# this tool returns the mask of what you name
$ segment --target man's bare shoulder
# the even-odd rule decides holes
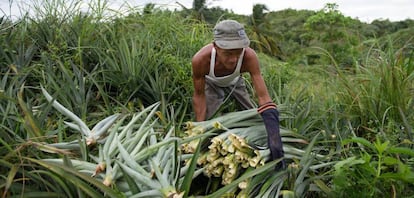
[[[257,55],[255,51],[255,50],[249,47],[245,49],[245,55],[244,57],[248,59],[252,59],[257,60],[258,58],[257,59]]]
[[[210,61],[211,57],[211,51],[213,47],[213,44],[208,44],[203,47],[193,56],[192,60],[193,74],[196,76],[203,76],[207,74],[209,70]]]
[[[193,62],[194,60],[199,61],[205,61],[205,59],[210,59],[211,53],[212,47],[213,49],[213,44],[208,44],[206,45],[199,50],[193,57]]]
[[[251,72],[252,70],[256,70],[259,66],[259,62],[258,57],[256,53],[251,47],[245,49],[245,53],[243,59],[243,64],[241,70],[241,72]]]
[[[210,63],[211,55],[211,51],[213,47],[213,44],[208,44],[203,47],[193,56],[192,60],[193,68],[194,66],[199,67],[204,67],[204,65],[209,65]]]

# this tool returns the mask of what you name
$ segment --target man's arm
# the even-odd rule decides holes
[[[258,97],[258,102],[259,106],[271,102],[272,100],[269,94],[265,83],[260,71],[260,68],[258,58],[256,54],[252,49],[248,48],[249,49],[246,54],[246,56],[247,56],[245,60],[247,60],[244,65],[245,65],[245,69],[250,75],[254,88],[257,99]]]
[[[270,97],[259,67],[259,62],[256,54],[251,50],[248,56],[250,56],[247,63],[249,63],[246,67],[251,76],[252,82],[254,86],[256,94],[258,98],[259,105],[258,112],[262,117],[267,133],[267,137],[269,149],[271,153],[271,159],[274,160],[279,159],[284,157],[283,145],[280,134],[279,117],[279,113],[276,104],[273,103],[271,97]],[[287,166],[282,158],[281,162],[276,165],[275,169],[278,170],[283,169]]]
[[[193,110],[195,114],[196,121],[204,121],[206,118],[206,107],[205,86],[205,72],[206,72],[203,66],[203,61],[199,52],[193,57],[192,62],[192,74],[194,91],[192,99],[193,105]]]
[[[206,118],[206,102],[204,88],[205,84],[204,86],[205,81],[204,77],[197,77],[193,75],[194,92],[193,95],[192,99],[193,103],[193,109],[195,114],[196,120],[197,121],[204,121]]]

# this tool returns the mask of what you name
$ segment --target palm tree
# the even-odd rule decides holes
[[[266,14],[265,11],[269,11],[265,4],[255,4],[253,7],[253,13],[249,21],[249,25],[252,27],[249,34],[251,38],[252,42],[252,48],[256,49],[257,51],[261,52],[278,57],[279,59],[283,59],[283,54],[278,44],[277,39],[282,37],[274,32],[275,31],[270,30],[267,24]]]
[[[192,7],[195,18],[201,21],[205,20],[204,19],[204,17],[203,12],[206,7],[206,0],[194,0],[193,3],[193,7]]]

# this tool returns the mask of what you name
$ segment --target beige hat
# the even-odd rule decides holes
[[[214,41],[218,47],[222,48],[223,49],[234,49],[245,48],[249,46],[250,42],[249,38],[247,36],[244,28],[243,25],[238,22],[234,20],[226,20],[219,22],[214,28]]]

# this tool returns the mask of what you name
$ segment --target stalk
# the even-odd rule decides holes
[[[85,136],[89,136],[89,135],[91,131],[90,130],[84,122],[77,116],[73,113],[67,109],[65,107],[55,100],[53,98],[43,87],[42,85],[41,88],[43,94],[48,101],[49,102],[51,102],[53,107],[61,113],[65,115],[74,121],[78,127],[77,127],[81,133]],[[74,127],[75,124],[69,126]]]
[[[151,179],[151,178],[141,174],[127,166],[122,163],[118,163],[121,168],[129,175],[139,184],[143,186],[145,186],[149,189],[160,189],[161,187],[161,185],[155,181]]]

